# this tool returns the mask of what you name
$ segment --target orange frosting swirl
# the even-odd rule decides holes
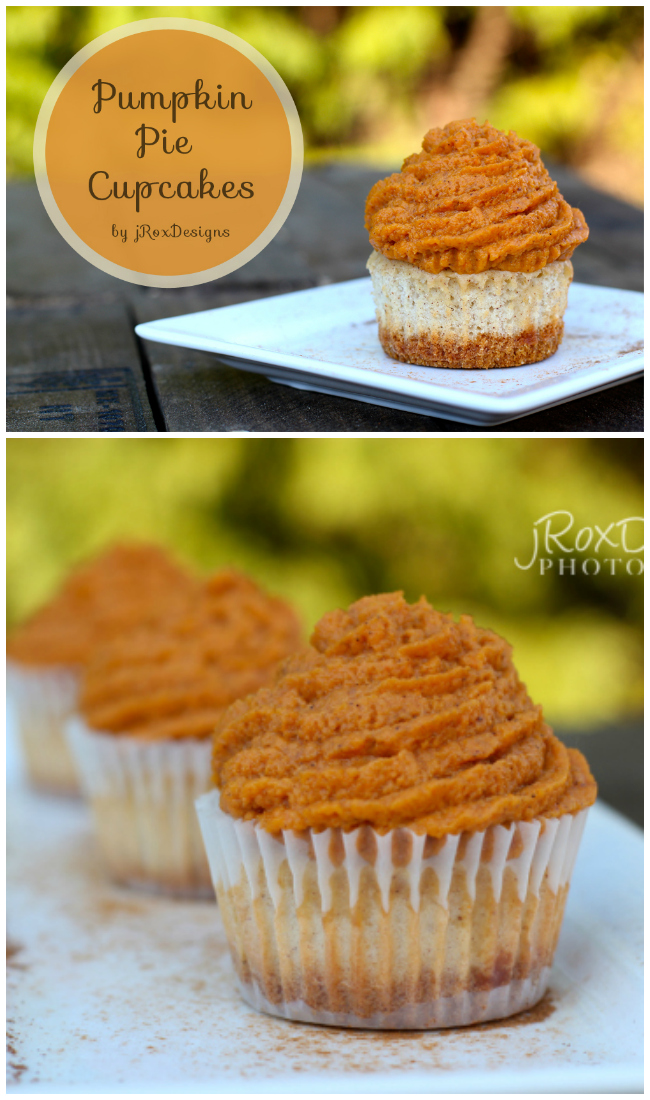
[[[407,262],[433,274],[447,269],[462,274],[478,273],[490,269],[518,272],[533,272],[556,260],[569,260],[576,246],[588,239],[588,230],[582,212],[568,205],[542,163],[539,149],[532,143],[473,120],[453,121],[441,129],[432,129],[425,135],[421,152],[405,158],[402,171],[376,183],[366,201],[366,224],[373,247],[390,259]]]
[[[221,808],[236,818],[255,819],[267,831],[337,828],[347,830],[367,823],[380,832],[406,826],[433,837],[484,829],[490,825],[576,812],[594,802],[597,790],[583,755],[565,748],[543,721],[541,708],[532,704],[513,666],[510,646],[496,634],[476,626],[468,615],[455,620],[434,610],[424,598],[410,606],[400,592],[361,599],[347,610],[326,614],[315,629],[311,647],[287,659],[275,684],[233,705],[223,716],[215,733],[213,759],[215,785],[221,789]]]
[[[124,543],[115,545],[98,557],[84,564],[71,573],[55,597],[11,633],[7,647],[8,656],[18,662],[32,666],[85,666],[102,643],[115,636],[184,606],[198,582],[190,573],[176,564],[161,547],[143,543]]]
[[[153,740],[209,737],[225,707],[241,696],[254,691],[270,680],[280,660],[297,648],[301,640],[300,624],[292,608],[280,599],[267,595],[250,579],[234,570],[224,570],[212,576],[195,592],[188,609],[106,646],[86,670],[79,707],[88,725],[95,729]]]

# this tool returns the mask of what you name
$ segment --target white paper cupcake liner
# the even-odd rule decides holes
[[[81,676],[75,668],[60,666],[35,668],[10,660],[7,663],[7,697],[17,728],[29,779],[35,786],[48,792],[72,795],[79,793],[79,784],[75,765],[66,740],[65,727],[70,717],[76,710]]]
[[[208,896],[212,893],[209,870],[194,805],[196,799],[209,788],[211,747],[210,740],[144,741],[125,735],[114,735],[89,729],[80,718],[68,722],[67,735],[79,772],[83,790],[92,808],[98,840],[113,878],[123,884],[174,895],[190,897]]]
[[[438,1028],[460,1026],[510,1015],[535,1005],[546,990],[571,875],[587,813],[513,824],[434,841],[403,828],[381,835],[367,826],[347,832],[328,829],[318,833],[285,831],[274,837],[252,822],[237,821],[220,810],[217,790],[198,799],[197,808],[215,888],[242,994],[253,1007],[285,1018],[357,1028]]]

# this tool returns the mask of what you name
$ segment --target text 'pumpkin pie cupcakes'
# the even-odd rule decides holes
[[[428,1028],[458,1026],[505,1016],[534,1006],[546,990],[578,843],[597,788],[582,755],[557,741],[517,676],[506,641],[464,616],[458,622],[432,609],[424,599],[411,606],[398,593],[361,599],[347,610],[328,613],[315,629],[311,647],[288,659],[274,685],[234,705],[223,715],[214,737],[214,789],[197,802],[220,909],[242,993],[251,1005],[280,1017],[341,1026],[383,1028]]]
[[[121,636],[138,626],[156,620],[164,610],[180,608],[198,582],[172,560],[163,549],[151,544],[126,543],[116,545],[72,572],[54,598],[11,634],[8,641],[7,689],[23,747],[29,778],[38,787],[60,793],[75,793],[79,790],[77,776],[64,734],[65,724],[76,709],[82,671],[100,647],[112,638]]]
[[[231,702],[269,682],[279,662],[300,643],[300,627],[294,611],[284,601],[265,594],[251,579],[231,569],[214,575],[196,590],[189,608],[107,647],[86,670],[80,704],[83,721],[69,723],[68,734],[84,789],[93,811],[98,839],[113,878],[122,883],[188,896],[211,892],[209,872],[194,807],[195,798],[210,787],[210,738],[221,713]]]
[[[584,215],[565,201],[542,163],[539,149],[530,142],[473,120],[454,121],[426,133],[421,152],[406,158],[400,172],[376,183],[366,201],[366,224],[374,250],[367,265],[371,275],[381,344],[389,357],[410,363],[438,367],[473,368],[511,367],[540,361],[555,353],[563,337],[563,318],[573,271],[570,258],[575,248],[589,237]]]

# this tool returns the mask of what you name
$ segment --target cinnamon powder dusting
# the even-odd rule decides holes
[[[405,158],[402,171],[376,183],[366,202],[366,224],[373,247],[390,259],[407,262],[435,275],[445,269],[467,274],[493,269],[517,272],[534,272],[556,260],[569,260],[576,246],[588,239],[588,229],[582,212],[566,203],[542,162],[539,149],[530,142],[471,119],[452,122],[425,134],[421,152]]]
[[[576,812],[594,802],[597,788],[581,752],[566,749],[544,722],[541,708],[532,703],[512,664],[511,647],[493,632],[477,627],[469,616],[454,619],[433,609],[424,598],[410,606],[400,592],[363,598],[346,610],[327,613],[315,629],[311,646],[288,659],[274,685],[232,705],[220,720],[214,739],[214,781],[221,791],[221,808],[236,818],[255,819],[268,831],[335,828],[350,829],[367,823],[381,832],[404,826],[432,837],[483,830],[490,825]]]

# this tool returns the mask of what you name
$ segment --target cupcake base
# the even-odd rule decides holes
[[[403,331],[387,328],[379,323],[379,338],[385,352],[392,358],[406,363],[443,368],[482,369],[519,366],[542,361],[556,352],[562,340],[564,328],[562,320],[545,325],[539,332],[533,329],[513,335],[501,335],[482,333],[460,345],[453,339],[441,339],[432,334],[406,335]]]
[[[243,997],[255,1008],[284,1018],[355,1028],[438,1028],[468,1025],[517,1013],[533,1006],[544,995],[561,925],[572,869],[587,812],[434,839],[400,828],[383,835],[366,826],[345,833],[338,829],[271,835],[253,823],[235,820],[220,810],[218,792],[212,792],[196,802],[221,914]]]
[[[437,274],[428,273],[410,264],[390,259],[374,251],[367,264],[371,275],[381,344],[385,352],[394,359],[415,364],[443,368],[482,369],[517,366],[544,360],[556,351],[563,337],[563,320],[573,269],[570,261],[556,261],[535,272],[514,272],[491,270],[474,274],[459,274],[446,270]]]
[[[439,998],[432,1003],[406,1005],[391,1012],[380,1012],[370,1016],[359,1017],[353,1014],[314,1009],[304,1001],[275,1004],[267,999],[256,984],[244,984],[238,976],[238,985],[243,999],[256,1010],[275,1016],[291,1020],[329,1026],[382,1030],[407,1030],[438,1029],[468,1026],[510,1016],[531,1008],[539,1002],[547,990],[551,967],[547,967],[535,978],[516,980],[488,991],[472,993],[465,992],[452,996]]]
[[[69,722],[68,737],[78,765],[83,789],[90,803],[98,840],[112,877],[118,883],[147,891],[182,897],[209,897],[212,893],[210,875],[194,806],[195,799],[206,790],[210,781],[210,741],[147,742],[125,735],[118,736],[88,729],[79,719]]]

